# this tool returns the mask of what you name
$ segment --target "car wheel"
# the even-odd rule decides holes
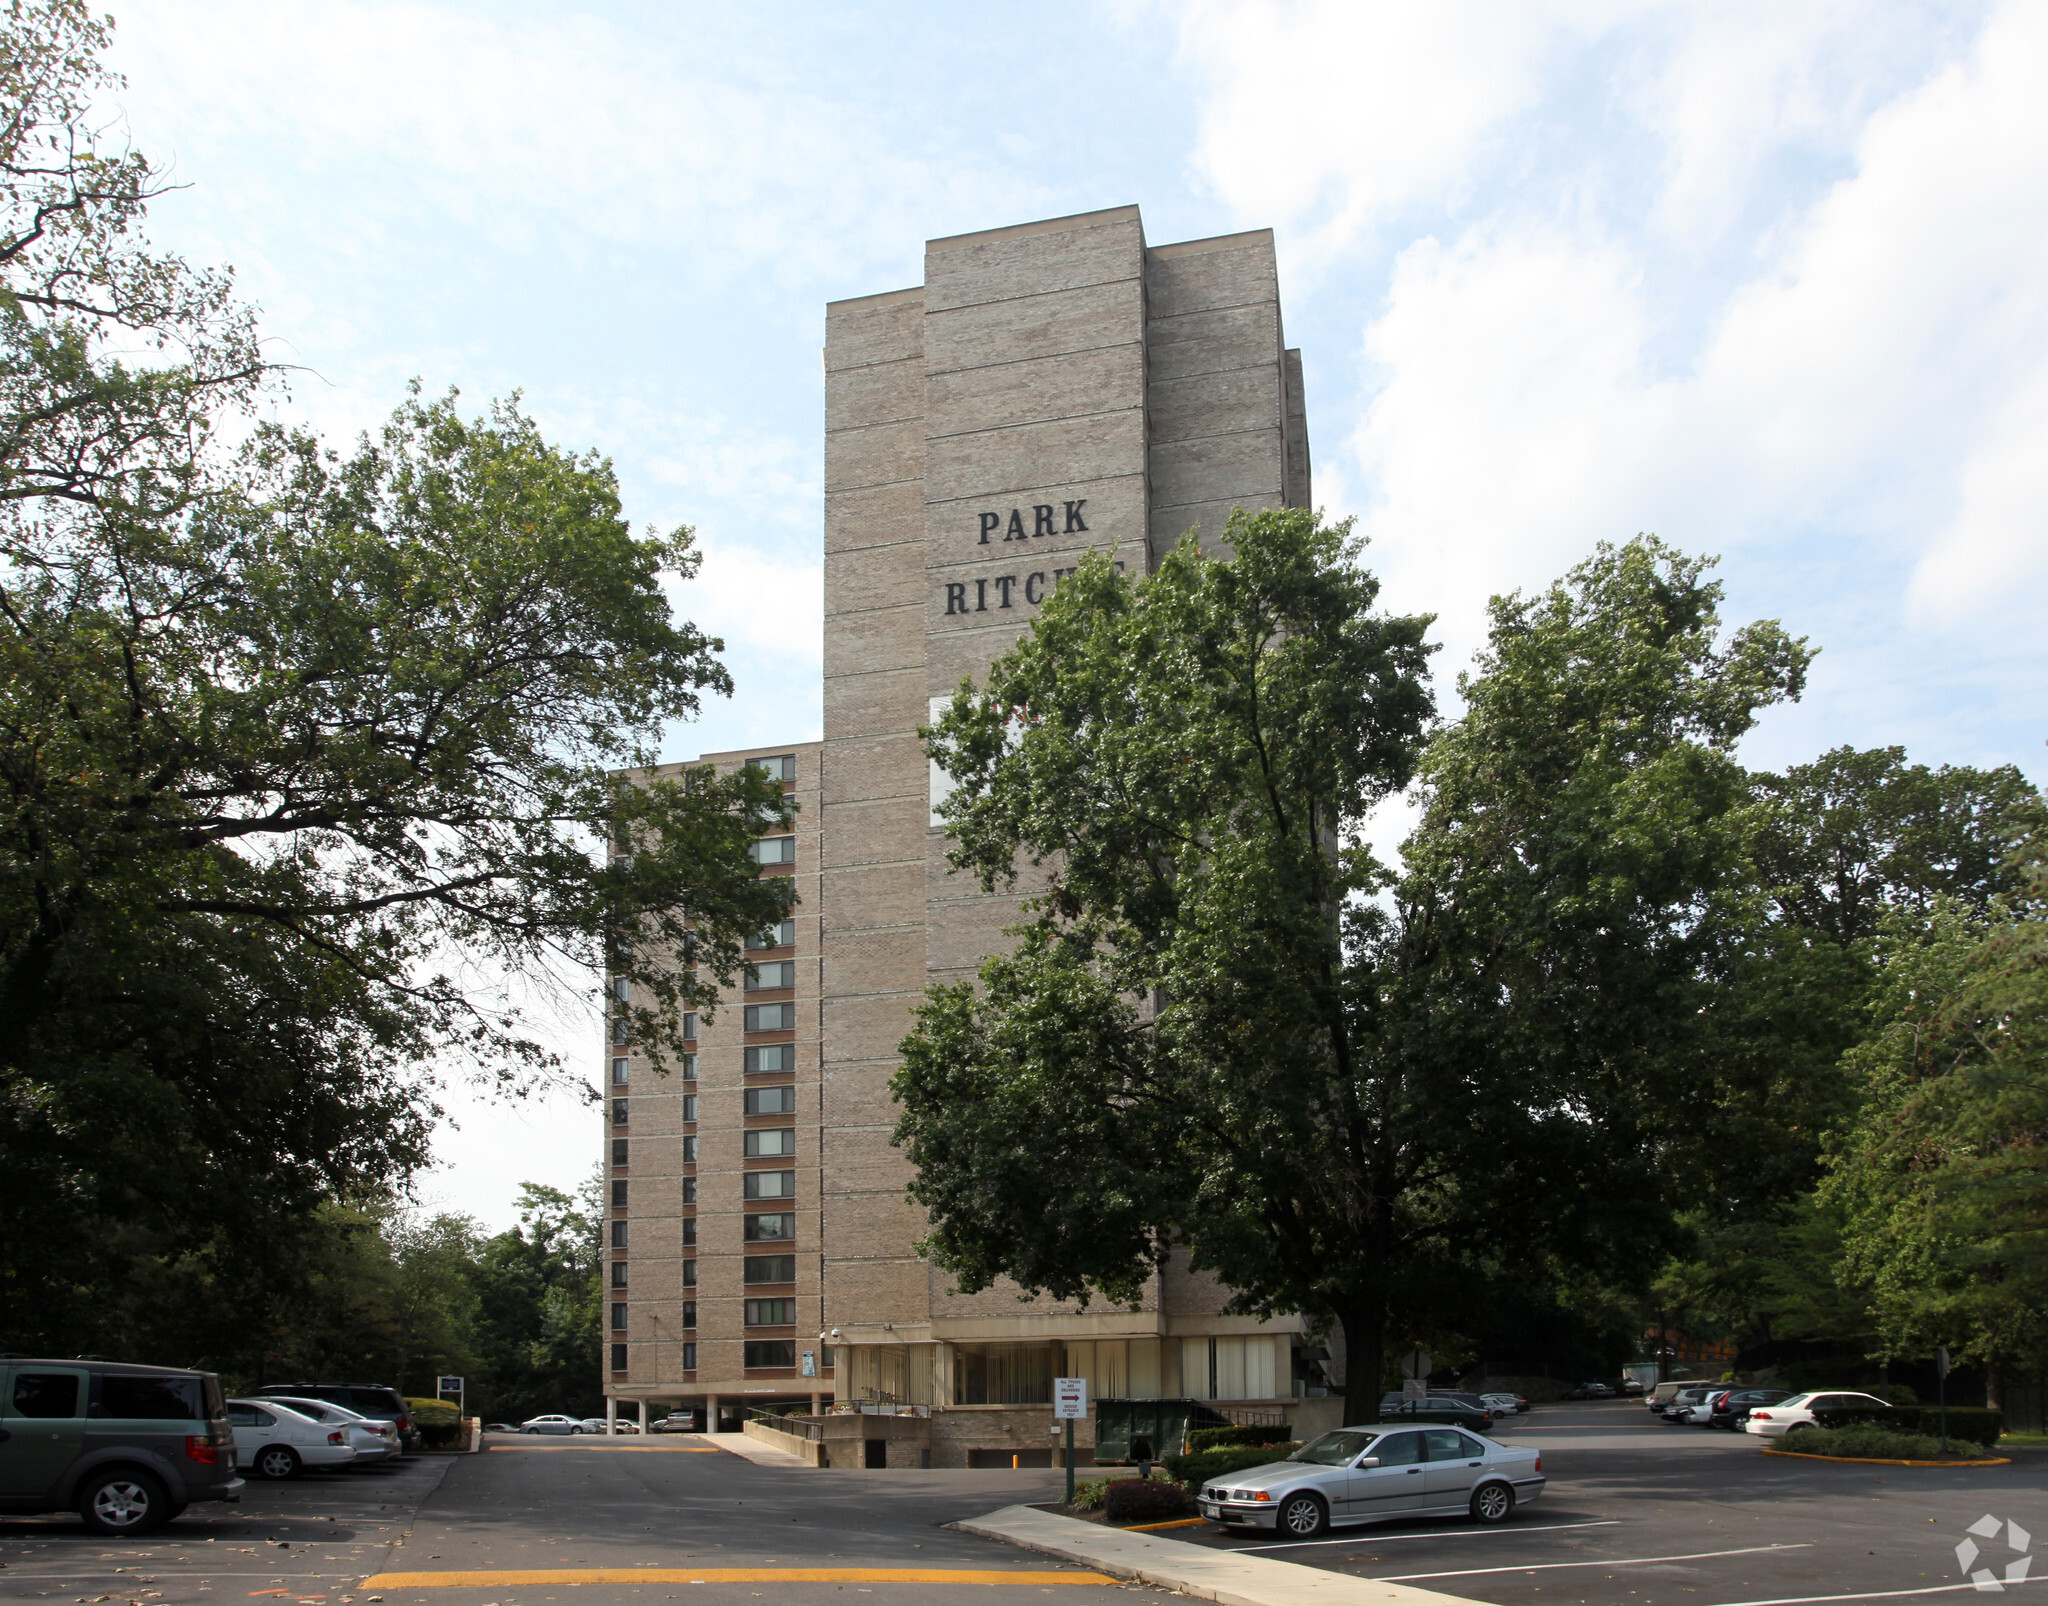
[[[1328,1529],[1328,1510],[1323,1500],[1315,1494],[1303,1492],[1290,1497],[1281,1505],[1277,1518],[1276,1527],[1280,1537],[1292,1539],[1311,1539],[1319,1536]]]
[[[1492,1482],[1481,1485],[1474,1493],[1470,1503],[1470,1513],[1473,1520],[1482,1524],[1495,1525],[1504,1522],[1514,1510],[1515,1498],[1512,1488],[1505,1483]]]
[[[155,1531],[174,1515],[164,1485],[148,1472],[117,1469],[89,1479],[79,1494],[78,1512],[88,1531],[105,1536],[138,1535]]]
[[[300,1470],[300,1459],[295,1451],[288,1446],[272,1444],[257,1452],[253,1462],[254,1469],[266,1479],[282,1481],[296,1476]]]

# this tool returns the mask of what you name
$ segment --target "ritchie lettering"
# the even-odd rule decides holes
[[[1075,567],[1062,567],[1049,571],[1036,571],[1024,576],[1004,575],[977,579],[970,582],[948,582],[944,584],[947,616],[1014,608],[1014,595],[1020,588],[1025,604],[1039,605],[1061,579],[1075,572]],[[1124,571],[1124,564],[1119,560],[1114,566],[1118,572]],[[974,589],[972,600],[969,595],[970,583]],[[991,603],[991,587],[995,598]]]
[[[1001,529],[1004,542],[1071,533],[1088,533],[1089,527],[1083,513],[1087,498],[1062,501],[1057,510],[1053,504],[1035,504],[1030,507],[1032,518],[1028,529],[1022,515],[1025,509],[1015,506],[1008,511],[1007,521],[1000,510],[984,510],[978,514],[979,544],[989,544],[994,533]]]

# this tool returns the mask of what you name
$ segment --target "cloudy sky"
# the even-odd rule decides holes
[[[153,215],[155,238],[200,260],[233,263],[296,379],[288,408],[342,435],[376,421],[414,376],[480,403],[516,388],[557,439],[614,457],[636,521],[696,526],[708,559],[683,605],[726,640],[740,695],[676,737],[673,756],[819,733],[822,302],[917,283],[925,238],[1136,201],[1155,243],[1268,225],[1277,231],[1289,341],[1304,348],[1318,501],[1368,531],[1389,606],[1438,612],[1448,674],[1481,636],[1487,594],[1546,582],[1600,541],[1647,530],[1722,558],[1731,618],[1777,617],[1824,648],[1804,704],[1774,715],[1750,743],[1753,764],[1785,765],[1837,744],[1901,744],[1926,761],[2016,764],[2047,779],[2048,671],[2041,603],[2048,549],[2048,6],[2018,3],[1552,0],[827,5],[380,0],[113,0],[126,88],[108,107],[187,187]],[[567,1101],[506,1112],[457,1094],[428,1197],[502,1224],[520,1177],[573,1184],[591,1164],[594,1126]],[[560,1019],[561,1040],[598,1052],[590,1020]]]

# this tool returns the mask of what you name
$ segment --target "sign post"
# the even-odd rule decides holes
[[[466,1418],[465,1378],[461,1376],[438,1376],[437,1381],[437,1398],[444,1398],[448,1392],[455,1392],[458,1397],[458,1416]]]
[[[1403,1388],[1403,1401],[1410,1411],[1414,1410],[1415,1402],[1427,1400],[1427,1379],[1433,1367],[1433,1358],[1418,1346],[1402,1358]]]
[[[1946,1346],[1938,1346],[1936,1360],[1937,1369],[1940,1434],[1943,1444],[1943,1453],[1947,1454],[1946,1401],[1946,1380],[1951,1368],[1950,1352]]]
[[[1074,1421],[1087,1418],[1087,1380],[1083,1378],[1054,1378],[1053,1383],[1054,1418],[1065,1423],[1066,1503],[1071,1506],[1075,1491],[1074,1446]]]

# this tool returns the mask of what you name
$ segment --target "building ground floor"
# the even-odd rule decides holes
[[[958,1336],[936,1337],[927,1328],[898,1342],[822,1334],[816,1359],[831,1363],[811,1379],[682,1380],[612,1385],[606,1415],[646,1425],[679,1414],[700,1432],[741,1432],[751,1419],[806,1442],[813,1464],[843,1466],[897,1465],[943,1467],[1054,1465],[1064,1441],[1050,1415],[1055,1377],[1083,1377],[1091,1400],[1187,1399],[1205,1403],[1233,1420],[1272,1419],[1306,1397],[1327,1395],[1323,1350],[1305,1340],[1298,1321],[1208,1317],[1202,1325],[1231,1330],[1028,1338],[969,1336],[976,1324]],[[1094,1462],[1093,1415],[1076,1429],[1077,1460]]]

